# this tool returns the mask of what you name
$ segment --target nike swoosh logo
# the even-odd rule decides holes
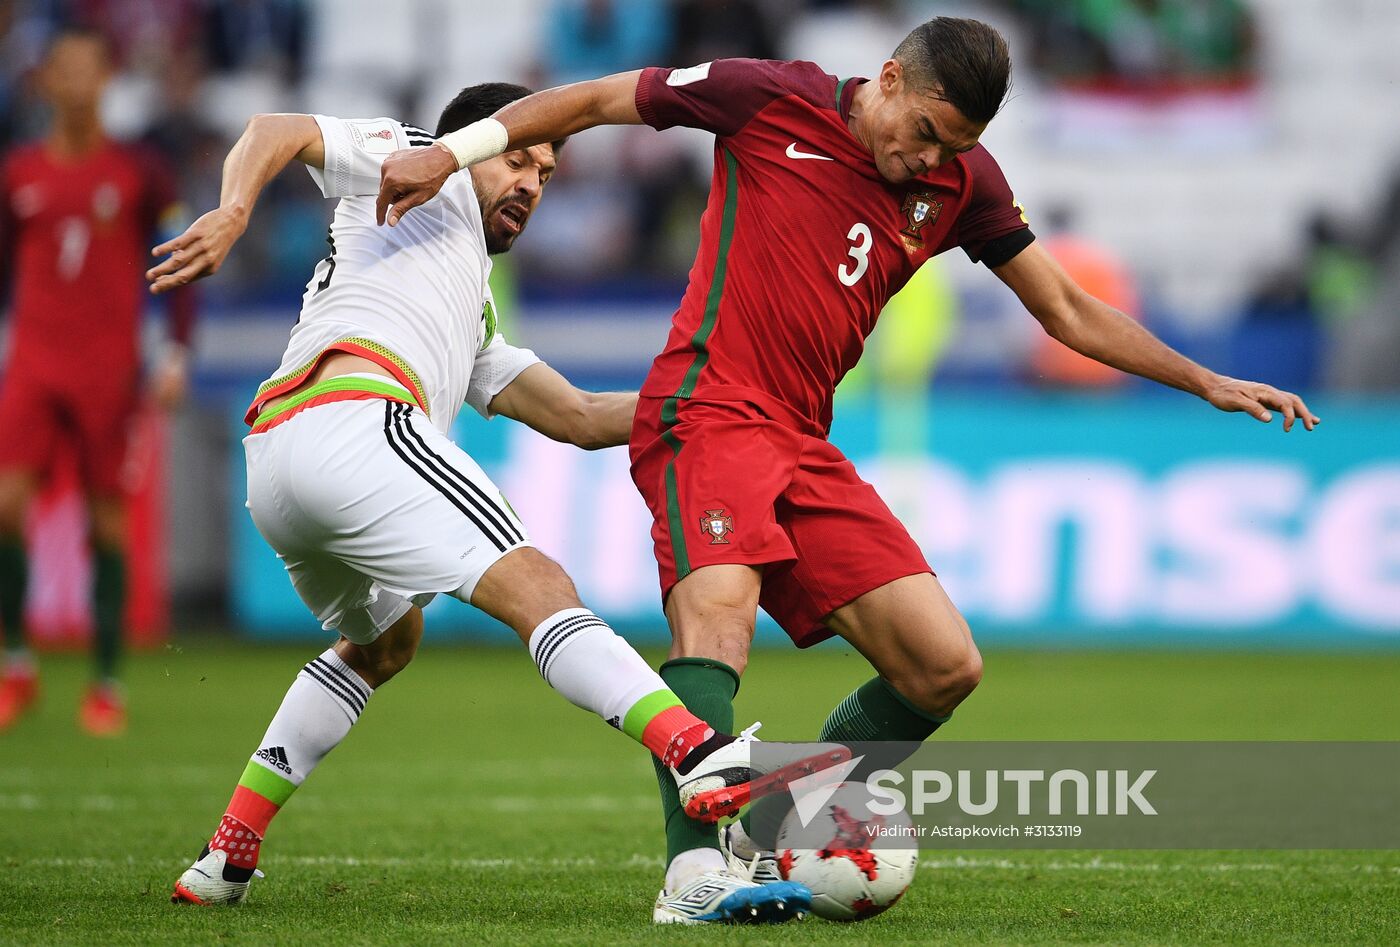
[[[796,146],[796,142],[792,142],[788,147],[785,154],[790,158],[795,159],[811,159],[833,161],[831,157],[813,153],[809,153],[798,151]]]

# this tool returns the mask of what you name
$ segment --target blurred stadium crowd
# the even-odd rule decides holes
[[[1374,354],[1396,336],[1393,304],[1400,291],[1400,184],[1392,133],[1329,132],[1373,156],[1354,170],[1368,200],[1331,201],[1337,182],[1308,194],[1306,183],[1325,171],[1327,141],[1302,159],[1290,144],[1287,93],[1296,62],[1288,52],[1324,13],[1322,0],[1113,0],[950,2],[883,0],[521,0],[506,11],[482,0],[82,0],[8,0],[0,5],[0,144],[22,140],[42,129],[44,113],[29,76],[55,27],[68,21],[98,27],[111,37],[121,67],[105,112],[116,135],[147,140],[171,156],[192,212],[217,203],[220,162],[249,114],[290,110],[404,117],[432,128],[439,105],[465,83],[502,78],[540,87],[650,64],[686,65],[728,55],[812,59],[843,75],[870,73],[911,25],[934,14],[980,15],[1007,30],[1018,56],[1017,101],[987,136],[1043,236],[1060,230],[1117,284],[1154,328],[1182,349],[1247,374],[1262,359],[1278,384],[1390,387],[1400,383],[1400,368]],[[665,317],[690,265],[709,177],[708,136],[626,129],[591,133],[574,142],[546,201],[502,276],[519,287],[524,315],[549,304]],[[277,181],[225,272],[204,288],[206,325],[224,318],[264,318],[284,328],[312,263],[323,255],[328,209],[299,174]],[[1048,376],[1025,321],[993,284],[950,261],[938,317],[960,324],[945,374],[956,380],[1016,382]],[[1193,162],[1217,160],[1218,190],[1185,211],[1173,210]],[[1358,37],[1373,25],[1392,34],[1400,20],[1384,3],[1346,0]],[[1239,184],[1258,178],[1260,161],[1275,166],[1279,205],[1261,213]],[[1123,221],[1125,195],[1156,190],[1164,207],[1140,204],[1147,220]]]
[[[152,143],[169,157],[191,216],[217,205],[221,160],[251,114],[269,111],[323,112],[348,117],[394,116],[432,129],[440,108],[465,84],[502,79],[539,87],[649,64],[689,65],[726,55],[809,59],[842,76],[870,75],[912,26],[934,15],[974,16],[1007,34],[1017,64],[1012,99],[984,137],[1024,204],[1034,230],[1084,287],[1143,320],[1171,345],[1225,373],[1265,379],[1313,398],[1324,390],[1400,390],[1400,126],[1391,119],[1399,73],[1400,5],[1393,0],[512,0],[27,0],[0,0],[0,148],[43,134],[48,119],[33,72],[60,25],[94,26],[110,38],[119,68],[103,108],[112,135]],[[692,258],[710,176],[712,140],[706,133],[613,127],[574,137],[524,240],[496,263],[493,285],[507,332],[585,386],[635,386],[663,341]],[[238,420],[249,393],[277,362],[311,268],[325,255],[330,206],[300,170],[289,170],[268,189],[247,234],[216,279],[200,284],[193,399],[169,427],[169,493],[146,498],[171,524],[170,586],[184,602],[217,601],[239,582],[230,524],[243,524]],[[946,458],[947,444],[929,445],[932,407],[953,399],[921,397],[930,384],[984,388],[1106,387],[1156,390],[1057,351],[993,275],[952,252],[925,268],[888,307],[843,395],[876,399],[881,449]],[[81,511],[59,506],[73,521],[59,531],[81,549]],[[77,555],[55,545],[53,563]]]

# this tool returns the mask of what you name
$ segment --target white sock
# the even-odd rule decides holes
[[[599,617],[586,608],[569,608],[550,616],[533,631],[528,642],[528,648],[546,682],[577,706],[597,714],[612,726],[622,729],[628,712],[644,698],[660,691],[669,693],[669,688],[649,665]]]
[[[728,846],[733,854],[738,858],[746,862],[751,860],[764,851],[757,844],[748,834],[739,820],[735,820],[726,827]]]
[[[251,760],[298,787],[322,759],[346,736],[374,690],[333,651],[329,649],[303,667],[293,682]]]
[[[708,871],[725,869],[726,865],[723,855],[718,849],[708,848],[700,848],[679,853],[671,862],[667,869],[664,884],[666,893],[673,894],[696,876]]]

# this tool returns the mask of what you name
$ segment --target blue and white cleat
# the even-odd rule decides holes
[[[752,880],[753,865],[745,866],[731,861],[729,868],[708,871],[697,875],[672,893],[662,890],[655,901],[653,923],[696,925],[708,923],[749,924],[774,924],[803,918],[810,912],[811,892],[804,884],[782,881],[761,884]]]

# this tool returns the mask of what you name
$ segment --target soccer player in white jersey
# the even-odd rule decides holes
[[[157,294],[216,271],[241,233],[262,186],[294,159],[305,164],[327,198],[340,198],[328,238],[332,251],[312,275],[281,366],[259,389],[247,413],[248,508],[306,605],[340,640],[301,669],[240,779],[225,814],[204,850],[175,885],[172,901],[227,904],[244,899],[271,819],[321,759],[345,737],[374,692],[412,660],[423,631],[422,607],[439,592],[468,602],[512,627],[527,645],[544,679],[564,696],[637,739],[666,764],[690,801],[781,787],[785,780],[844,758],[846,748],[794,749],[783,767],[765,774],[752,768],[747,740],[716,732],[691,713],[641,658],[581,602],[563,570],[531,545],[515,512],[477,464],[448,435],[464,402],[488,418],[502,413],[558,440],[593,449],[627,443],[636,401],[634,393],[591,394],[575,388],[530,351],[509,345],[498,329],[488,282],[491,253],[506,252],[524,228],[554,168],[561,142],[510,152],[456,177],[416,215],[394,230],[375,226],[375,201],[383,158],[398,149],[432,144],[429,132],[390,119],[354,120],[286,114],[255,116],[225,161],[221,205],[153,253],[170,257],[147,272]],[[659,921],[783,920],[807,908],[811,893],[791,882],[757,884],[733,866],[707,874],[656,910]],[[518,86],[493,83],[465,88],[443,113],[437,134],[466,126],[529,92]]]

